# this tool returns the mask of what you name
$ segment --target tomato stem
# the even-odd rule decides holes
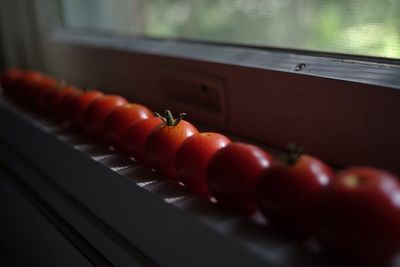
[[[164,123],[168,126],[176,126],[186,115],[186,113],[180,113],[178,118],[176,119],[174,118],[172,112],[168,109],[164,111],[165,116],[161,116],[159,113],[155,112],[154,113],[156,116],[160,118],[163,122]]]
[[[99,87],[95,84],[90,84],[86,86],[85,86],[82,88],[84,92],[87,92],[91,90],[97,90],[98,88]]]
[[[56,90],[58,91],[61,91],[66,85],[65,81],[59,78],[55,80],[57,80],[56,86]]]
[[[170,110],[166,110],[165,112],[165,116],[166,120],[168,126],[173,126],[174,124],[175,119],[174,119],[172,114]]]
[[[161,119],[163,123],[167,124],[167,123],[164,117],[159,114],[158,112],[154,112],[154,115]]]
[[[290,144],[287,145],[287,149],[288,151],[285,157],[285,162],[290,165],[292,165],[296,163],[298,159],[304,152],[304,148],[295,144],[290,143]]]

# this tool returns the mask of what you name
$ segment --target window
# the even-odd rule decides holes
[[[301,50],[390,58],[400,59],[400,0],[370,0],[332,1],[310,0],[297,1],[291,0],[216,0],[199,1],[193,0],[149,0],[99,1],[94,1],[62,0],[62,6],[65,26],[70,29],[96,29],[124,35],[129,35],[133,34],[159,38],[191,40]]]
[[[400,114],[399,95],[400,84],[399,45],[399,0],[335,1],[216,0],[210,1],[157,0],[86,1],[68,0],[53,1],[47,0],[23,1],[4,2],[0,7],[6,64],[39,69],[81,86],[96,85],[106,91],[118,93],[161,112],[168,107],[176,112],[185,111],[192,121],[212,129],[237,135],[277,148],[283,148],[290,142],[302,144],[308,151],[334,165],[341,166],[364,164],[399,171],[396,152],[400,150],[398,118]]]
[[[199,127],[230,134],[242,140],[268,146],[271,152],[284,148],[290,142],[303,145],[308,153],[314,155],[335,166],[368,165],[400,173],[398,159],[400,127],[399,0],[334,1],[330,0],[258,0],[197,0],[144,0],[140,1],[78,0],[0,1],[0,34],[6,66],[15,66],[38,69],[79,86],[96,85],[104,91],[123,95],[132,101],[145,104],[157,112],[168,108],[176,112],[187,112],[189,120]],[[298,264],[299,249],[278,236],[264,241],[241,220],[239,228],[233,227],[231,218],[220,220],[219,214],[209,213],[210,219],[220,221],[214,235],[226,228],[246,238],[250,237],[271,248],[261,250],[251,242],[248,256],[243,257],[240,249],[224,250],[224,245],[236,247],[237,243],[223,237],[222,245],[215,239],[193,223],[195,218],[180,212],[160,198],[131,186],[113,172],[106,171],[90,158],[71,147],[65,146],[64,139],[72,142],[118,172],[137,176],[145,185],[149,170],[141,168],[125,169],[125,157],[121,161],[107,150],[82,143],[64,128],[54,128],[51,122],[42,129],[49,129],[49,134],[29,124],[19,123],[20,115],[6,117],[2,136],[6,136],[11,148],[0,151],[21,177],[27,177],[28,185],[44,196],[50,207],[67,218],[75,218],[68,222],[82,231],[89,242],[115,265],[126,265],[139,255],[143,266],[159,266],[151,260],[170,266],[205,266],[208,258],[214,259],[223,254],[209,246],[204,257],[197,258],[196,252],[209,243],[203,243],[203,238],[230,254],[226,261],[214,261],[215,265],[237,265],[266,266],[264,259],[279,267]],[[176,200],[175,189],[161,185],[171,201]],[[53,193],[52,187],[66,191],[65,202]],[[48,135],[54,131],[63,135],[62,141]],[[196,242],[185,231],[193,226]],[[36,176],[47,176],[45,183],[36,183]],[[162,202],[161,212],[147,212]],[[187,206],[208,214],[201,206]],[[162,249],[155,249],[154,244],[161,239]],[[253,251],[263,256],[260,261],[253,257]],[[275,255],[279,255],[290,264],[281,263]],[[14,146],[26,156],[12,152]],[[154,192],[158,192],[160,184],[154,182]],[[41,152],[44,146],[50,153],[45,156]],[[40,173],[35,164],[48,170]],[[90,253],[93,246],[82,244]],[[167,229],[174,224],[174,232]],[[38,138],[25,138],[31,134]],[[173,242],[184,239],[188,242]],[[47,180],[55,182],[53,187]]]

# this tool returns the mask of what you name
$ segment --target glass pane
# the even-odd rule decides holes
[[[153,37],[196,40],[292,49],[393,58],[400,59],[400,0],[239,0],[122,0],[118,1],[96,0],[90,1],[62,0],[65,25],[70,28],[80,28],[104,30],[119,34],[138,34]]]
[[[142,33],[143,29],[135,20],[135,18],[141,16],[139,12],[140,9],[135,4],[140,1],[130,0],[120,0],[116,1],[108,0],[62,0],[62,9],[64,24],[68,28],[73,29],[97,31],[107,32],[119,34],[133,34]]]

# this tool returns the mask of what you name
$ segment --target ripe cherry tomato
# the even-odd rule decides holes
[[[77,93],[73,93],[71,94],[63,101],[65,108],[61,113],[61,117],[65,120],[69,121],[71,116],[71,114],[74,110],[74,105],[77,100],[85,91],[79,88]]]
[[[87,134],[93,137],[98,140],[101,140],[102,135],[104,127],[104,123],[107,117],[114,109],[127,103],[126,99],[120,96],[116,95],[106,95],[101,97],[97,98],[93,101],[91,103],[87,108],[84,115],[84,120],[83,127]]]
[[[49,86],[48,90],[44,90],[42,95],[43,96],[39,97],[43,99],[39,101],[43,103],[41,108],[44,113],[48,113],[48,115],[55,116],[55,106],[59,99],[59,95],[62,90],[66,87],[66,83],[62,80],[58,79],[54,79],[56,80],[55,86],[51,90],[50,88],[51,84],[47,85]]]
[[[400,252],[400,187],[398,177],[381,170],[365,167],[354,167],[349,169],[341,171],[328,187],[324,194],[323,211],[324,218],[321,237],[325,244],[336,254],[362,265],[367,266],[396,266],[391,264],[394,256]]]
[[[153,117],[153,113],[146,106],[138,104],[132,103],[128,103],[113,110],[110,114],[106,119],[104,125],[104,142],[109,145],[112,145],[118,149],[122,151],[124,144],[124,137],[129,128],[137,122],[141,120]]]
[[[147,165],[146,153],[145,146],[148,138],[154,129],[159,126],[164,122],[158,117],[147,118],[136,123],[131,127],[130,127],[125,136],[124,148],[122,152],[126,153],[129,156],[135,158],[135,160],[143,165]]]
[[[69,86],[66,86],[60,91],[56,100],[54,103],[54,110],[55,114],[58,118],[63,120],[67,118],[69,114],[68,113],[70,107],[69,106],[75,97],[77,97],[82,94],[82,90],[77,87],[71,85],[67,85]]]
[[[30,105],[31,103],[31,98],[34,93],[34,89],[35,87],[44,76],[43,74],[37,71],[27,71],[23,73],[23,74],[20,78],[16,83],[15,90],[15,95],[18,102],[25,105]]]
[[[1,85],[4,91],[5,95],[10,96],[11,96],[15,93],[12,91],[14,91],[17,81],[23,76],[24,72],[23,70],[16,68],[11,68],[9,69],[8,69],[2,74],[1,79]]]
[[[230,143],[231,143],[231,140],[222,134],[210,132],[204,132],[202,133],[196,134],[186,139],[178,149],[176,161],[176,172],[179,179],[184,185],[194,192],[207,197],[210,197],[207,183],[206,172],[208,164],[210,160],[218,150]]]
[[[45,111],[48,106],[47,97],[47,95],[51,93],[52,92],[56,92],[59,81],[51,77],[44,76],[38,83],[35,87],[34,91],[35,91],[34,95],[32,97],[33,104],[36,109],[40,111]]]
[[[84,118],[84,114],[89,105],[96,99],[105,95],[101,92],[96,90],[89,90],[78,96],[77,98],[73,99],[70,107],[69,116],[69,120],[72,126],[78,129],[78,125],[83,125]]]
[[[258,207],[267,219],[271,223],[289,233],[301,238],[305,237],[312,233],[314,233],[319,226],[322,195],[326,187],[335,177],[333,170],[319,159],[305,154],[301,155],[296,151],[291,151],[285,162],[275,162],[265,171],[261,175],[256,187],[256,199]]]
[[[232,209],[248,215],[253,214],[256,210],[256,206],[254,194],[255,186],[261,172],[269,167],[272,159],[270,155],[262,149],[253,145],[236,142],[231,143],[217,151],[210,161],[207,170],[207,181],[209,190],[212,196],[214,196],[218,202]]]
[[[161,117],[164,123],[155,129],[148,138],[146,145],[147,162],[151,168],[155,169],[158,173],[167,177],[173,180],[177,180],[177,177],[175,168],[176,154],[179,147],[186,139],[194,134],[198,133],[198,130],[190,123],[182,119],[184,114],[180,114],[179,119],[174,119],[170,111],[168,109],[165,113],[165,118]]]

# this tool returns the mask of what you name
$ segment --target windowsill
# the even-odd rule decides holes
[[[154,262],[169,266],[319,266],[327,260],[315,257],[299,243],[266,226],[261,217],[246,218],[228,211],[194,195],[175,183],[170,182],[151,171],[130,161],[126,158],[99,145],[88,143],[86,138],[72,132],[60,124],[3,102],[0,106],[0,117],[9,127],[0,134],[3,149],[0,157],[13,168],[29,188],[36,194],[70,227],[74,229],[103,256],[124,266],[136,265],[135,261],[140,260],[144,266],[156,266]],[[46,154],[42,151],[46,146]]]

